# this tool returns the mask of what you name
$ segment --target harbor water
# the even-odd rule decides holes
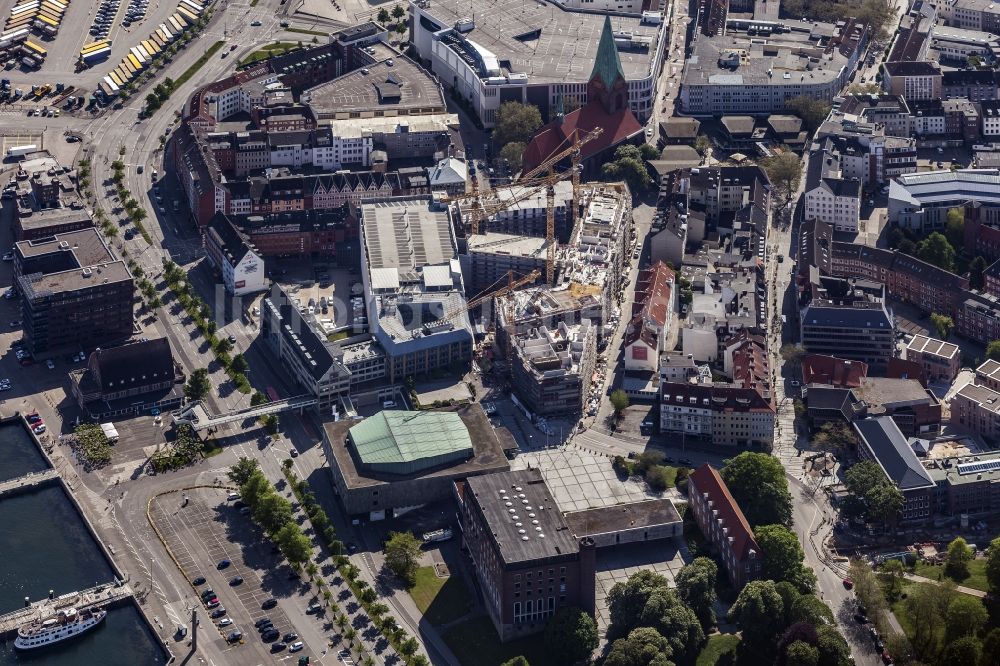
[[[3,565],[0,569],[0,615],[22,608],[26,596],[35,601],[47,596],[50,590],[59,595],[113,581],[115,572],[64,489],[56,482],[29,491],[0,498],[0,551],[3,555]],[[147,624],[133,603],[110,609],[107,617],[98,628],[76,638],[34,651],[19,652],[14,649],[12,636],[0,641],[0,666],[31,663],[58,666],[97,664],[101,666],[164,664],[166,658]],[[44,460],[19,424],[0,424],[0,459],[4,460],[4,477],[9,478],[46,468]],[[6,461],[15,461],[19,474],[9,473]]]

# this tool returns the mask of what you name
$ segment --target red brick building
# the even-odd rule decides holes
[[[762,554],[747,520],[716,469],[705,463],[693,472],[688,479],[688,491],[691,510],[702,533],[719,555],[731,583],[736,590],[740,590],[747,583],[759,577],[762,565]]]
[[[560,607],[574,606],[593,614],[595,603],[596,547],[593,538],[576,539],[568,526],[538,470],[532,469],[474,476],[456,484],[462,540],[471,560],[485,608],[502,642],[540,631]]]

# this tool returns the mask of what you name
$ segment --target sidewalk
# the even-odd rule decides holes
[[[927,583],[937,585],[941,584],[941,581],[917,575],[916,574],[904,573],[905,579],[916,582]],[[955,588],[959,593],[965,594],[979,598],[986,598],[986,593],[980,590],[975,589],[962,586],[958,586]]]

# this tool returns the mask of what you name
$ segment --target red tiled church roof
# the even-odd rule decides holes
[[[630,109],[624,109],[612,114],[607,113],[601,104],[590,103],[565,115],[561,122],[553,121],[539,129],[526,148],[522,158],[522,172],[530,171],[558,151],[569,147],[575,140],[574,132],[579,130],[579,136],[583,136],[597,127],[603,128],[602,134],[582,146],[580,159],[585,160],[608,148],[615,146],[641,133],[643,128]]]

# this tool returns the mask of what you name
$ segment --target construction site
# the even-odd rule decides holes
[[[627,261],[625,245],[632,231],[631,195],[624,183],[580,183],[579,148],[600,134],[601,130],[576,135],[535,169],[524,174],[511,185],[480,194],[475,184],[470,193],[445,199],[451,205],[466,286],[478,296],[467,304],[467,312],[487,303],[477,312],[486,334],[476,347],[479,362],[506,371],[514,394],[528,411],[539,416],[581,414],[592,396],[599,343],[614,329]]]

